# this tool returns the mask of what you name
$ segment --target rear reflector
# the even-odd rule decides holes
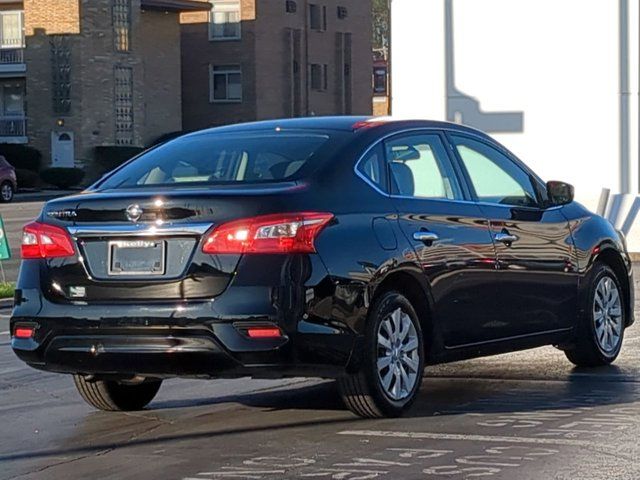
[[[23,227],[23,232],[21,250],[22,259],[47,258],[74,256],[75,252],[71,237],[65,229],[52,225],[37,222],[33,222]]]
[[[35,330],[33,327],[16,327],[14,332],[14,336],[15,338],[26,339],[32,338],[34,334]]]
[[[333,215],[329,213],[308,212],[260,216],[234,221],[217,226],[205,239],[202,252],[210,254],[276,254],[299,253],[315,253],[315,239],[323,228],[333,219]]]
[[[247,329],[247,335],[251,338],[278,338],[282,337],[282,333],[280,329],[276,327],[252,327]]]

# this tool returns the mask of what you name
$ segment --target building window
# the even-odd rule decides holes
[[[309,4],[309,24],[311,29],[319,31],[325,31],[327,27],[327,10],[326,6],[322,6],[315,4]]]
[[[26,136],[26,122],[24,112],[24,99],[25,89],[24,82],[11,82],[0,84],[0,137],[22,137]]]
[[[112,11],[112,19],[114,31],[114,42],[115,50],[119,52],[130,52],[131,18],[131,0],[113,0]]]
[[[131,67],[116,66],[114,69],[115,95],[114,107],[115,109],[115,141],[116,145],[132,145],[134,142],[134,125],[133,102],[133,71]]]
[[[212,4],[212,9],[210,14],[209,29],[209,36],[211,40],[236,40],[241,38],[241,4],[240,0],[211,0]]]
[[[328,87],[328,68],[326,64],[310,64],[311,89],[318,91],[326,91]]]
[[[20,117],[24,117],[24,92],[25,88],[23,83],[12,83],[1,85],[1,95],[0,99],[1,105],[0,105],[2,116]]]
[[[68,37],[62,35],[50,36],[51,56],[52,78],[52,90],[53,112],[60,115],[68,115],[71,111],[71,50]]]
[[[348,11],[347,7],[342,6],[338,6],[337,9],[337,18],[343,20],[341,19],[346,19],[348,16]]]
[[[296,13],[297,11],[297,4],[295,0],[286,0],[285,5],[285,9],[286,13]]]
[[[5,11],[0,13],[0,48],[5,49],[19,49],[24,48],[25,44],[24,39],[24,16],[22,11]]]
[[[242,74],[240,65],[227,65],[225,66],[211,66],[210,71],[210,101],[213,102],[229,103],[233,102],[238,103],[242,101]]]

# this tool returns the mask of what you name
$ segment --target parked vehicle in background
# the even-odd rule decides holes
[[[11,202],[17,189],[17,180],[14,167],[10,164],[8,162],[4,156],[0,155],[0,202],[6,203]]]
[[[480,131],[449,123],[340,117],[281,120],[223,127],[190,134],[155,147],[117,169],[83,193],[47,202],[38,220],[24,227],[21,267],[11,322],[12,347],[20,358],[35,368],[73,375],[82,398],[102,410],[133,410],[145,407],[157,393],[164,378],[174,377],[307,376],[337,378],[346,406],[363,417],[399,416],[416,400],[425,365],[556,344],[575,365],[595,366],[611,364],[620,352],[625,329],[633,322],[632,270],[624,239],[608,222],[573,201],[573,188],[564,182],[544,182],[502,146]]]

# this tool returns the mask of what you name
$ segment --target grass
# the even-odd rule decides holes
[[[11,282],[6,282],[4,283],[0,282],[0,299],[8,298],[12,298],[14,294],[15,286],[15,284]]]

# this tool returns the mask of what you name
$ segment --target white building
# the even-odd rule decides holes
[[[464,123],[488,132],[528,164],[545,180],[563,180],[575,185],[577,199],[595,211],[603,187],[614,193],[626,193],[616,225],[621,227],[639,189],[638,90],[640,13],[638,0],[392,0],[392,39],[391,43],[392,113],[399,117],[442,119]],[[640,253],[640,221],[636,221],[629,235],[629,249]]]

